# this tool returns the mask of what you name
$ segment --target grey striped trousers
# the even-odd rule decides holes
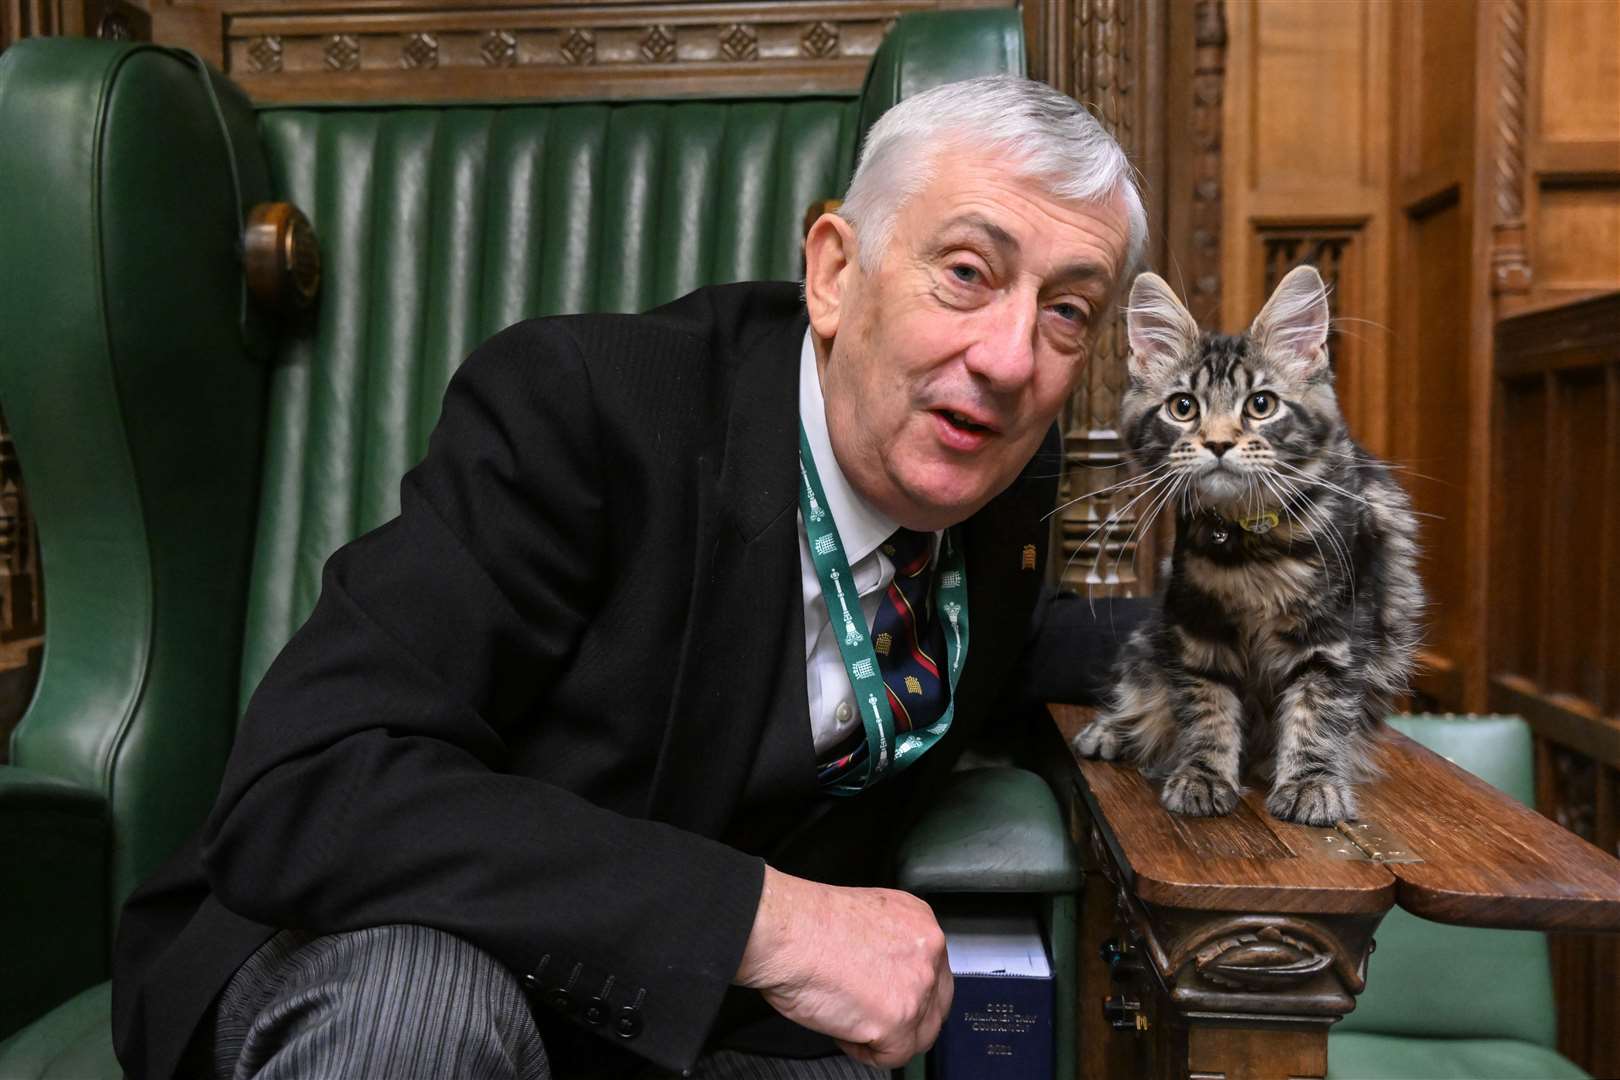
[[[282,930],[258,949],[238,970],[216,1001],[212,1035],[212,1075],[218,1080],[312,1080],[316,1078],[550,1080],[551,1074],[541,1039],[516,977],[487,954],[453,935],[422,926],[394,925],[325,936]],[[721,1050],[702,1059],[693,1073],[698,1080],[887,1080],[888,1073],[839,1056],[808,1060],[772,1058]],[[636,1080],[674,1075],[649,1067]],[[209,1046],[204,1042],[196,1048],[207,1062]]]

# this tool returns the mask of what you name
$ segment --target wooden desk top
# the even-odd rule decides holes
[[[1547,930],[1620,930],[1620,861],[1609,855],[1398,733],[1391,732],[1377,752],[1382,778],[1358,788],[1362,817],[1337,831],[1275,820],[1264,808],[1264,791],[1247,790],[1236,812],[1225,818],[1191,818],[1169,813],[1158,803],[1156,789],[1133,767],[1077,758],[1080,788],[1129,884],[1142,901],[1161,906],[1207,910],[1333,914],[1377,914],[1396,904],[1428,919],[1467,925]],[[1050,708],[1066,741],[1089,720],[1089,710],[1056,704]],[[1367,847],[1388,856],[1422,861],[1372,861],[1362,851]]]

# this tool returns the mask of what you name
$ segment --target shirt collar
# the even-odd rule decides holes
[[[832,451],[812,332],[807,328],[803,341],[799,371],[799,399],[800,417],[830,511],[850,566],[869,556],[899,527],[866,501],[848,482]]]

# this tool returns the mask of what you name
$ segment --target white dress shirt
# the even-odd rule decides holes
[[[894,577],[894,566],[879,547],[899,527],[869,503],[850,486],[834,456],[828,434],[825,406],[811,333],[808,329],[802,345],[799,373],[799,412],[832,520],[836,525],[858,594],[866,628],[870,630],[884,594]],[[802,513],[798,520],[805,637],[806,680],[812,736],[818,758],[863,725],[822,594],[821,584],[810,553]],[[933,545],[936,558],[940,533],[935,532]]]

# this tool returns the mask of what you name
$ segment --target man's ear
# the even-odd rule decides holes
[[[811,326],[818,336],[830,340],[836,335],[847,298],[859,273],[856,238],[852,226],[836,214],[826,213],[818,218],[807,233],[804,244],[805,262],[805,297]]]

